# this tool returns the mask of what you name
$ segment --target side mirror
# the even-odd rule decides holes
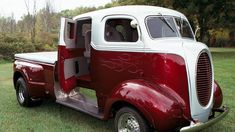
[[[137,21],[136,20],[132,20],[130,23],[131,27],[135,29],[137,29],[139,37],[139,40],[141,40],[141,33],[139,25]]]
[[[131,27],[133,28],[137,28],[138,24],[139,23],[135,20],[132,20],[130,23]]]
[[[200,28],[197,24],[196,29],[194,34],[195,34],[196,37],[198,30],[199,32]]]

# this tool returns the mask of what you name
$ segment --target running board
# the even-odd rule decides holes
[[[104,115],[103,114],[99,112],[98,107],[96,101],[86,98],[88,97],[82,96],[84,97],[77,99],[79,98],[70,97],[68,96],[67,98],[59,99],[56,100],[56,102],[63,105],[74,109],[85,113],[90,115],[99,119],[103,119],[104,117]]]

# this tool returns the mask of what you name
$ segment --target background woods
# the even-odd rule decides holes
[[[188,18],[195,32],[196,25],[201,28],[197,34],[197,39],[205,43],[209,46],[213,47],[217,46],[222,47],[230,47],[235,46],[235,3],[231,0],[163,0],[114,0],[110,3],[100,7],[78,7],[74,9],[68,10],[64,10],[60,12],[56,12],[51,1],[46,2],[43,9],[38,10],[36,0],[34,0],[33,5],[30,5],[28,1],[25,0],[25,7],[27,11],[27,14],[23,15],[20,20],[16,21],[13,14],[8,17],[4,17],[0,15],[0,59],[11,59],[14,53],[24,52],[39,51],[45,51],[56,50],[56,46],[58,39],[60,20],[61,17],[68,17],[70,18],[79,14],[99,9],[122,5],[133,5],[137,4],[142,5],[149,5],[160,6],[169,8],[177,10],[185,14]]]

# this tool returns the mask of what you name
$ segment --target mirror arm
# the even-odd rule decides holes
[[[194,35],[195,33],[195,37],[197,33],[200,29],[200,28],[197,24],[196,29]]]

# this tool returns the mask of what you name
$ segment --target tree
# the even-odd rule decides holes
[[[44,8],[38,11],[37,15],[36,30],[37,36],[37,40],[42,43],[51,45],[52,47],[52,44],[57,42],[58,39],[55,38],[58,38],[57,35],[59,31],[59,23],[60,17],[57,12],[56,14],[54,11],[52,4],[48,1],[46,3]]]
[[[31,42],[34,43],[35,43],[36,29],[35,30],[36,18],[37,11],[36,6],[37,8],[36,4],[36,0],[33,1],[33,9],[32,14],[30,13],[29,0],[28,1],[24,0],[27,11],[28,14],[24,17],[26,21],[28,28],[28,33],[30,33],[31,38]]]
[[[16,22],[14,18],[14,17],[13,13],[11,17],[5,17],[7,18],[3,17],[0,17],[0,32],[3,33],[11,33],[15,32],[16,28]]]
[[[173,4],[173,7],[178,10],[179,10],[185,14],[186,14],[193,24],[194,25],[199,25],[200,29],[200,33],[199,38],[200,41],[207,42],[206,37],[209,38],[209,34],[208,30],[216,27],[220,26],[225,23],[226,19],[227,21],[229,17],[228,15],[231,7],[227,4],[226,0],[189,0],[191,1],[185,0],[179,0],[181,1],[175,0]]]
[[[193,29],[196,29],[194,28],[197,24],[200,28],[199,40],[207,43],[206,38],[209,38],[209,30],[213,28],[215,28],[219,26],[224,26],[224,24],[228,25],[233,22],[228,20],[232,18],[234,22],[234,18],[233,16],[229,16],[229,14],[235,14],[233,13],[232,12],[232,7],[233,5],[225,0],[113,0],[111,4],[108,4],[104,7],[109,7],[123,5],[149,5],[165,7],[170,8],[174,8],[172,9],[178,10],[186,15],[192,25]]]
[[[122,5],[145,5],[158,6],[170,8],[172,8],[173,3],[172,0],[113,0],[111,5],[115,6]],[[109,5],[111,4],[106,4]]]
[[[60,15],[64,17],[71,18],[80,14],[88,12],[93,11],[97,9],[96,7],[78,7],[72,10],[65,10],[60,12]]]

